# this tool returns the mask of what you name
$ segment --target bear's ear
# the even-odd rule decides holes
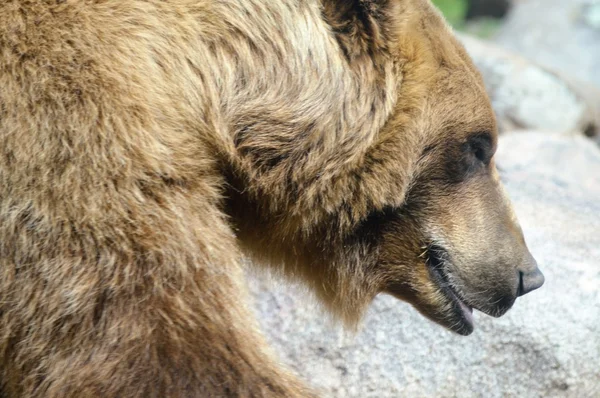
[[[376,56],[392,51],[400,29],[401,6],[402,0],[322,0],[324,17],[331,27],[346,56],[351,59],[363,55]]]

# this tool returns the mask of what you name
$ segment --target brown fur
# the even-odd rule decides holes
[[[488,131],[495,137],[494,119],[477,72],[436,11],[424,0],[291,1],[126,0],[0,1],[0,380],[6,397],[94,397],[305,396],[312,394],[276,364],[249,314],[241,264],[242,253],[307,282],[330,309],[351,324],[357,321],[371,298],[384,291],[408,300],[433,319],[450,305],[441,299],[419,254],[434,236],[456,242],[457,253],[465,253],[469,227],[451,214],[451,199],[483,202],[500,209],[496,182],[468,184],[453,188],[431,182],[452,151],[447,142],[462,142],[473,132]],[[466,265],[460,269],[477,279],[479,271]],[[490,217],[478,213],[482,227]],[[485,174],[494,174],[492,161]]]

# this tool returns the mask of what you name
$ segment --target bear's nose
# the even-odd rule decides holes
[[[525,272],[519,271],[519,286],[517,296],[522,296],[534,290],[540,288],[544,284],[545,278],[541,271],[536,267],[533,271]]]
[[[545,280],[544,276],[540,270],[539,270],[537,262],[528,250],[527,250],[521,265],[518,269],[519,277],[519,283],[517,292],[517,296],[521,296],[541,287]]]

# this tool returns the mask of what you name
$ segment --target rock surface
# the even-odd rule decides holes
[[[513,396],[536,397],[600,397],[600,207],[600,149],[581,136],[549,135],[545,132],[508,133],[501,138],[498,159],[502,177],[512,198],[530,247],[546,276],[546,285],[539,290],[519,299],[511,311],[497,320],[476,312],[476,331],[467,338],[454,335],[425,319],[405,303],[383,296],[376,299],[356,337],[343,332],[340,326],[332,325],[299,288],[273,286],[260,277],[252,277],[250,285],[255,296],[257,312],[263,328],[282,360],[328,397],[498,397]]]
[[[496,42],[508,49],[526,56],[537,63],[600,86],[600,0],[518,0],[514,5],[504,26],[497,35]]]
[[[501,131],[517,128],[538,129],[556,132],[577,131],[584,132],[590,136],[600,136],[600,90],[572,79],[567,78],[533,63],[520,56],[490,44],[462,34],[460,38],[483,76],[486,87],[498,119]]]

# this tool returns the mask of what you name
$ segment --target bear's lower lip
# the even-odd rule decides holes
[[[465,336],[471,334],[474,329],[473,308],[467,305],[450,286],[446,286],[441,289],[444,294],[452,303],[453,310],[458,316],[459,322],[455,322],[448,328],[457,333]]]
[[[453,316],[446,316],[437,322],[457,333],[465,336],[471,334],[474,329],[473,308],[466,303],[452,285],[450,281],[444,265],[444,258],[448,258],[445,250],[437,246],[430,246],[428,249],[427,264],[432,279],[437,285],[440,291],[451,304]]]

